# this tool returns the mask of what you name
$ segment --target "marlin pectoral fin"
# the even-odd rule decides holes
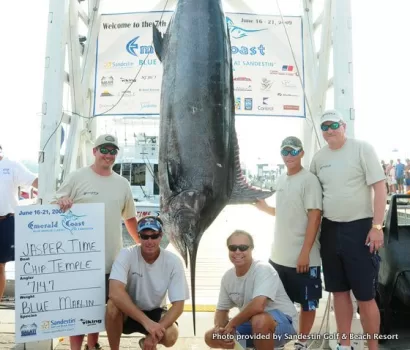
[[[234,181],[233,189],[231,194],[230,199],[228,204],[251,204],[255,203],[259,200],[265,199],[273,195],[274,191],[273,192],[256,188],[251,186],[247,181],[245,177],[242,172],[239,155],[239,146],[237,136],[235,129],[233,131],[232,140],[234,147],[234,161],[233,163],[235,167],[234,172]]]
[[[159,60],[162,62],[163,55],[164,37],[155,25],[154,23],[153,28],[153,41],[156,54]]]

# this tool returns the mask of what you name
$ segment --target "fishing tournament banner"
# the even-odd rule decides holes
[[[104,316],[105,312],[105,246],[104,209],[104,204],[76,204],[64,213],[55,205],[18,206],[16,210],[15,222],[15,334],[17,343],[29,342],[81,334],[95,333],[105,330]]]
[[[301,117],[305,117],[305,105],[302,85],[304,81],[303,62],[302,21],[300,17],[285,17],[266,15],[226,13],[226,19],[231,38],[236,115]],[[152,23],[164,34],[172,15],[173,11],[163,12],[155,12],[102,15],[97,50],[94,109],[94,115],[159,115],[160,96],[163,66],[154,52]],[[291,45],[296,61],[293,59]],[[285,32],[289,35],[290,45]]]

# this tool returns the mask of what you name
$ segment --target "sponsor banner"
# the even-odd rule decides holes
[[[69,211],[63,212],[54,205],[19,206],[16,211],[15,220],[16,229],[15,250],[15,330],[16,342],[23,343],[79,334],[95,333],[105,330],[104,318],[105,310],[105,251],[104,216],[104,204],[75,204]]]
[[[226,13],[226,20],[231,39],[235,102],[236,115],[305,117],[305,105],[302,84],[304,82],[303,59],[302,24],[301,17],[284,17],[283,23],[281,16],[232,13]],[[102,15],[97,50],[94,105],[94,115],[159,115],[160,95],[162,79],[162,65],[155,53],[152,41],[152,26],[154,22],[161,32],[165,33],[173,12],[155,12]],[[284,26],[285,26],[293,49],[296,62],[294,61]]]

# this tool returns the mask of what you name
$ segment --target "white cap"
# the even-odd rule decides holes
[[[329,110],[324,112],[321,118],[320,124],[321,124],[328,121],[337,122],[344,122],[343,116],[342,115],[339,111],[335,110]]]
[[[111,145],[119,149],[118,142],[117,138],[114,136],[109,134],[105,134],[98,137],[95,142],[94,145],[95,148],[104,145]]]

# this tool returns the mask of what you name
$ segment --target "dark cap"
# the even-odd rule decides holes
[[[287,147],[291,148],[297,151],[298,151],[304,148],[303,147],[301,140],[298,138],[293,136],[289,136],[283,140],[281,146],[281,150],[282,150]]]
[[[158,232],[162,231],[162,226],[159,220],[155,218],[151,217],[145,217],[147,218],[143,218],[138,221],[138,229],[137,227],[138,232],[148,229]]]

